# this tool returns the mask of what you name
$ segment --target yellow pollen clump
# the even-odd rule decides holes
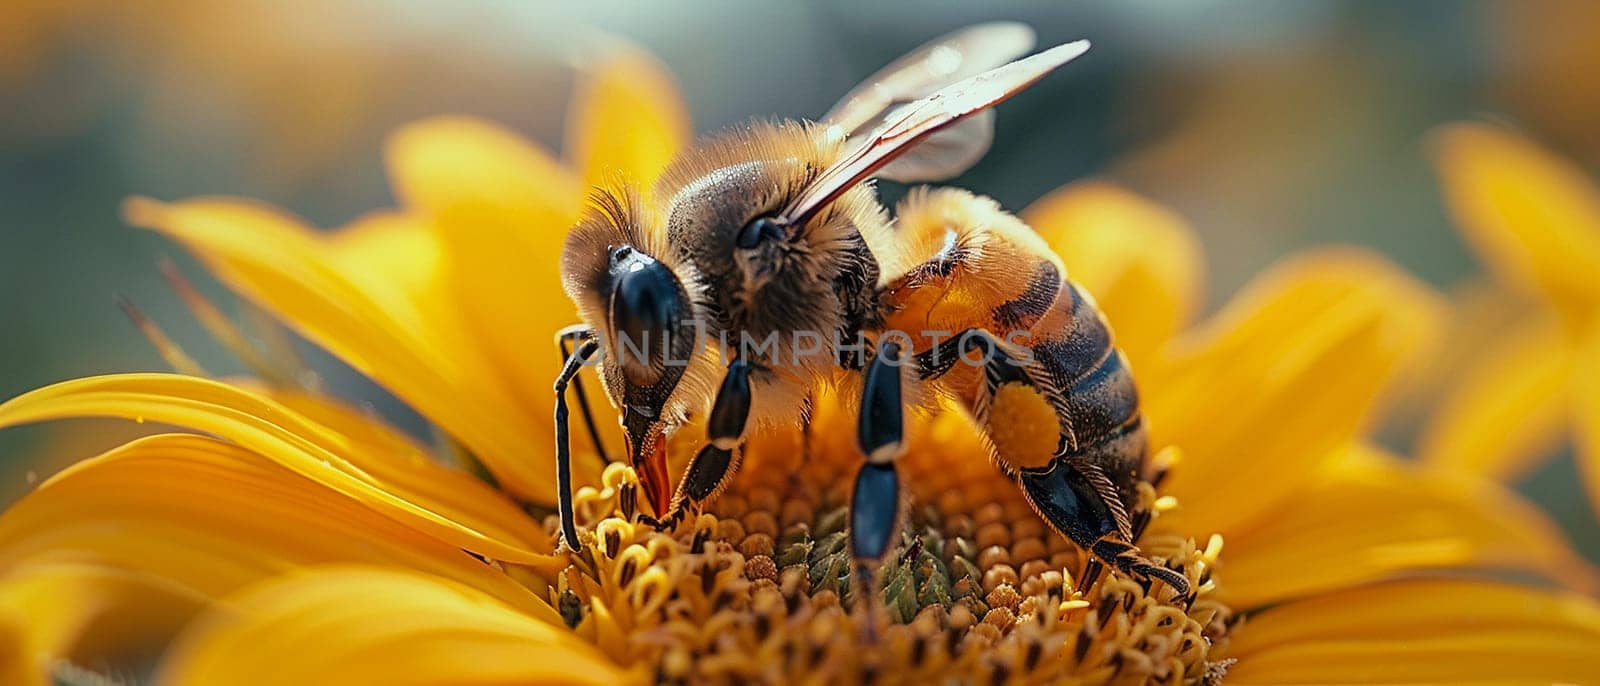
[[[1014,469],[1035,469],[1049,466],[1057,449],[1061,428],[1056,412],[1043,395],[1021,381],[1002,384],[995,392],[989,408],[989,436],[999,454]]]

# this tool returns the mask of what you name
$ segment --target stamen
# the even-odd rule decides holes
[[[784,679],[864,682],[889,676],[902,681],[1005,681],[1023,674],[1040,681],[1101,680],[1199,682],[1220,671],[1210,652],[1225,646],[1233,613],[1215,599],[1210,573],[1223,549],[1219,535],[1210,538],[1202,550],[1194,541],[1169,534],[1146,536],[1141,549],[1153,562],[1191,580],[1191,596],[1180,597],[1165,584],[1147,584],[1099,566],[1040,523],[1011,484],[984,463],[952,470],[907,457],[907,482],[923,486],[897,548],[872,575],[859,576],[846,545],[848,484],[836,476],[849,470],[820,456],[793,470],[772,470],[750,465],[709,509],[671,534],[632,524],[618,516],[623,499],[638,480],[630,468],[612,464],[598,484],[577,491],[575,506],[594,564],[575,563],[551,587],[573,589],[586,605],[585,623],[604,610],[621,638],[619,660],[652,665],[657,680],[692,683]],[[1160,500],[1152,490],[1140,497],[1147,508]]]
[[[275,385],[299,388],[299,383],[294,374],[269,362],[244,335],[231,319],[200,293],[179,271],[174,263],[169,260],[161,260],[159,269],[170,286],[195,316],[203,328],[260,378]]]
[[[299,386],[309,391],[320,391],[322,383],[320,373],[305,360],[290,330],[279,319],[248,300],[240,300],[238,304],[240,316],[246,330],[253,333],[263,352],[263,358],[270,367],[281,370],[283,374],[293,377]]]
[[[192,376],[209,377],[209,373],[168,336],[134,304],[126,297],[119,295],[115,298],[119,307],[146,338],[170,367],[179,373]]]

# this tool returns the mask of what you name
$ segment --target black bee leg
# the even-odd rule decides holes
[[[984,365],[992,385],[1013,381],[1021,381],[1034,385],[1028,371],[1028,359],[1012,355],[1016,348],[1004,343],[989,330],[978,328],[966,329],[954,337],[945,339],[929,349],[915,355],[914,359],[919,376],[923,380],[938,378],[960,363]],[[970,358],[965,356],[970,353],[978,353]]]
[[[601,439],[597,424],[581,376],[573,376],[571,383],[577,398],[577,403],[591,441],[597,456],[603,467],[611,462]],[[557,335],[558,345],[563,361],[571,357],[569,347],[573,341],[595,339],[595,332],[580,323],[563,328]]]
[[[752,396],[750,380],[752,365],[737,356],[729,364],[709,417],[707,426],[709,443],[700,450],[691,462],[664,516],[659,519],[640,514],[639,519],[659,530],[674,528],[685,516],[688,510],[698,505],[716,493],[734,471],[742,454],[743,438],[751,408]]]
[[[1108,500],[1117,496],[1104,492],[1106,483],[1098,484],[1086,472],[1096,468],[1087,466],[1081,469],[1062,458],[1057,458],[1047,468],[1019,470],[1018,480],[1027,498],[1037,512],[1053,527],[1100,560],[1138,579],[1158,579],[1166,583],[1181,595],[1187,595],[1190,589],[1189,581],[1184,575],[1151,562],[1140,556],[1138,548],[1124,539]]]
[[[1128,575],[1140,580],[1157,579],[1172,587],[1180,596],[1187,596],[1191,590],[1188,578],[1181,573],[1150,561],[1140,556],[1137,547],[1112,535],[1099,540],[1091,547],[1091,551],[1102,560],[1106,560]]]
[[[555,425],[557,478],[558,486],[558,511],[561,523],[562,542],[570,549],[575,551],[579,549],[579,539],[577,534],[572,497],[572,485],[569,426],[566,392],[569,383],[573,381],[583,365],[601,349],[595,338],[587,338],[580,343],[572,355],[568,356],[554,386],[556,401],[554,415]]]
[[[898,527],[900,483],[894,462],[904,450],[904,411],[901,382],[901,350],[897,342],[881,342],[865,374],[858,426],[858,445],[866,460],[857,475],[850,511],[850,546],[864,597],[871,598],[872,571],[888,552]]]
[[[1093,587],[1099,576],[1103,572],[1104,565],[1099,559],[1090,555],[1085,563],[1083,574],[1076,587],[1079,591],[1086,591]]]

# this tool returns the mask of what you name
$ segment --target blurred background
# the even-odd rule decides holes
[[[1000,110],[998,138],[986,160],[956,182],[1017,209],[1064,182],[1095,176],[1116,180],[1181,212],[1201,233],[1209,265],[1209,301],[1213,306],[1269,262],[1309,243],[1369,244],[1447,292],[1477,279],[1479,268],[1450,227],[1425,151],[1426,133],[1441,122],[1487,117],[1507,120],[1592,170],[1600,161],[1600,5],[1589,0],[1476,2],[1305,0],[1084,0],[971,6],[956,2],[587,2],[565,9],[532,2],[366,1],[114,2],[110,0],[7,0],[0,4],[0,399],[67,377],[165,367],[113,303],[119,293],[138,303],[211,370],[234,371],[239,365],[202,333],[159,277],[158,260],[171,257],[219,301],[233,303],[170,243],[121,223],[118,204],[131,193],[170,199],[211,193],[256,196],[329,227],[393,202],[382,175],[381,141],[396,126],[433,113],[467,113],[489,117],[557,148],[576,49],[602,32],[624,36],[656,54],[674,73],[701,132],[760,115],[817,116],[859,79],[926,39],[983,19],[1016,19],[1033,25],[1045,45],[1088,36],[1096,43],[1089,55]],[[126,425],[75,422],[0,432],[0,504],[7,503],[68,461],[108,447],[133,430]],[[1518,485],[1556,515],[1586,555],[1600,561],[1600,533],[1567,453]],[[373,398],[378,408],[417,428],[420,421],[350,372],[307,350],[343,395]],[[1385,441],[1404,450],[1413,433],[1401,422],[1385,430]]]

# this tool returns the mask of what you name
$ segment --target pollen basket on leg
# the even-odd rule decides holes
[[[813,677],[829,681],[914,682],[932,680],[999,682],[1024,673],[1031,678],[1200,684],[1218,673],[1209,651],[1225,642],[1233,613],[1212,597],[1211,571],[1221,544],[1200,548],[1190,539],[1167,536],[1140,541],[1149,556],[1189,577],[1197,591],[1191,603],[1160,584],[1149,586],[1109,571],[1084,584],[1087,556],[1037,518],[1012,482],[996,469],[967,419],[951,415],[912,418],[908,450],[898,463],[909,495],[906,526],[869,588],[878,602],[864,603],[852,571],[847,505],[859,456],[833,435],[855,420],[833,403],[822,403],[809,435],[764,430],[752,436],[744,466],[727,489],[709,501],[704,512],[666,533],[628,522],[623,512],[638,485],[630,469],[614,464],[599,487],[579,488],[576,511],[588,545],[565,569],[538,571],[571,624],[618,660],[647,667],[654,680],[667,683],[784,682]],[[1147,487],[1141,498],[1153,506],[1156,493]]]
[[[990,440],[994,443],[998,454],[1004,455],[1011,469],[1037,469],[1049,466],[1058,448],[1061,427],[1056,410],[1042,394],[1025,383],[1013,382],[1000,385],[995,392],[987,413]]]

